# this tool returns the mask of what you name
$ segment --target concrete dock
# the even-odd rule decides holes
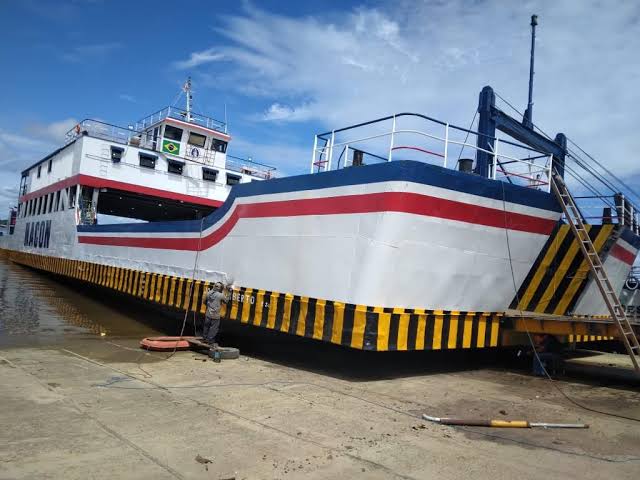
[[[193,479],[402,478],[406,479],[511,478],[635,478],[640,464],[640,425],[636,422],[589,411],[570,403],[556,388],[587,407],[640,418],[640,397],[637,384],[586,377],[553,382],[528,375],[531,358],[493,349],[455,351],[378,353],[357,351],[224,321],[220,343],[239,347],[242,358],[216,363],[193,352],[153,353],[140,350],[137,342],[144,336],[176,333],[184,318],[171,318],[87,286],[79,286],[0,260],[0,479]],[[434,416],[457,416],[591,424],[588,430],[497,429],[448,427],[423,422],[422,412]]]
[[[568,402],[548,380],[494,368],[427,368],[428,360],[442,362],[442,356],[421,356],[423,367],[400,362],[396,369],[385,368],[386,360],[322,346],[315,353],[306,346],[287,363],[285,357],[261,352],[217,364],[192,351],[173,354],[141,352],[133,339],[99,338],[42,347],[17,347],[0,350],[0,479],[55,478],[75,479],[152,478],[270,479],[299,478],[545,478],[635,478],[640,464],[640,424],[583,410]],[[592,407],[640,418],[640,395],[631,387],[564,382],[557,384],[570,397]],[[419,418],[423,412],[439,416],[518,418],[548,422],[586,422],[592,427],[586,430],[455,428],[426,423]]]
[[[611,353],[585,350],[583,351],[577,351],[573,357],[564,361],[564,370],[570,374],[586,375],[594,377],[603,377],[614,380],[619,380],[640,385],[640,378],[634,369],[631,358],[627,355],[622,353]]]

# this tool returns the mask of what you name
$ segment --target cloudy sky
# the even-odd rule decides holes
[[[89,117],[125,125],[172,102],[187,74],[194,78],[196,110],[221,118],[226,104],[232,137],[230,153],[275,165],[287,175],[307,171],[314,133],[400,111],[419,112],[467,127],[476,109],[478,93],[484,85],[491,85],[519,109],[526,107],[530,14],[539,14],[534,121],[550,134],[562,131],[634,187],[640,186],[640,136],[637,132],[640,116],[640,3],[629,1],[562,0],[546,1],[459,0],[374,2],[320,1],[293,2],[125,1],[74,0],[55,2],[30,0],[0,1],[3,27],[0,31],[0,61],[3,66],[0,129],[0,219],[16,200],[20,171],[60,144],[65,134],[78,120]]]

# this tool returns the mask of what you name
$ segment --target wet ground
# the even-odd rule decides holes
[[[14,264],[0,255],[0,348],[22,345],[46,345],[93,338],[100,335],[134,337],[157,334],[163,322],[146,322],[147,313],[139,306],[132,304],[122,308],[118,305],[119,299],[107,295],[102,291],[77,283],[67,283],[53,276]]]
[[[217,364],[193,352],[151,353],[137,349],[141,336],[175,333],[182,326],[182,316],[162,314],[111,293],[59,280],[0,259],[0,425],[0,478],[463,478],[572,478],[635,477],[640,463],[640,423],[579,408],[562,394],[586,406],[636,418],[640,417],[640,396],[635,386],[612,380],[567,378],[555,383],[527,375],[528,361],[511,351],[379,354],[355,351],[235,324],[225,325],[221,343],[241,348],[242,359]],[[420,414],[590,423],[589,430],[502,430],[482,428],[454,428],[424,423]],[[192,318],[187,321],[187,333],[191,333]]]

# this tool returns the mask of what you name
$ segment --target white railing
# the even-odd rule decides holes
[[[417,114],[407,114],[403,113],[321,134],[315,136],[310,170],[312,174],[352,166],[355,158],[363,159],[365,155],[376,162],[397,160],[400,152],[410,152],[414,157],[427,156],[446,168],[456,168],[465,149],[475,152],[485,152],[490,159],[488,167],[489,177],[495,180],[503,180],[533,188],[543,188],[550,192],[550,181],[553,164],[553,156],[504,139],[492,138],[494,146],[492,150],[478,147],[476,143],[468,141],[470,135],[476,138],[482,134]],[[391,120],[391,128],[382,132],[359,136],[352,131],[381,124]],[[427,126],[428,130],[413,128],[399,128],[399,122],[402,118],[420,122]],[[397,140],[411,138],[407,145]],[[522,159],[518,154],[524,153],[528,156]],[[457,159],[453,156],[458,153]]]
[[[574,196],[575,201],[585,222],[591,224],[595,224],[612,223],[626,226],[636,234],[640,234],[640,213],[636,207],[622,194],[615,195],[596,195]]]
[[[141,137],[141,133],[137,131],[117,126],[96,120],[90,119],[85,119],[69,130],[65,135],[65,145],[79,137],[85,135],[105,140],[123,144],[128,144],[133,137]]]
[[[267,180],[276,177],[276,168],[271,166],[259,163],[254,161],[250,158],[242,158],[227,154],[226,161],[226,168],[229,170],[249,175]]]
[[[206,128],[222,132],[227,134],[227,125],[223,122],[201,114],[197,114],[192,112],[188,113],[183,109],[171,106],[168,106],[141,119],[135,125],[135,130],[144,130],[158,123],[167,118],[172,118],[202,126]]]
[[[84,135],[124,145],[160,152],[164,137],[153,138],[151,134],[109,124],[97,120],[85,119],[66,133],[66,144]],[[249,158],[245,159],[226,154],[225,161],[225,169],[233,172],[240,173],[263,179],[270,179],[276,176],[275,167],[253,161]],[[218,168],[214,163],[219,155],[225,156],[223,153],[187,144],[182,156],[174,155],[170,157],[179,160],[187,160],[204,166]]]

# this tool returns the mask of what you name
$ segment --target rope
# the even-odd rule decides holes
[[[199,258],[201,244],[203,228],[204,217],[202,217],[200,224],[199,238],[191,278],[190,286],[186,304],[187,305],[180,333],[179,340],[183,339],[186,324],[189,312],[189,306],[192,300],[193,289],[196,271]],[[170,359],[177,351],[178,342],[176,340],[173,351],[164,359],[166,360]],[[194,336],[195,334],[195,310],[194,312]]]

